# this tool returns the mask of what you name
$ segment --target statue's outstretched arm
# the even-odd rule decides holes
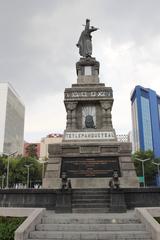
[[[96,28],[92,26],[89,30],[90,33],[94,31],[96,31],[100,28]]]

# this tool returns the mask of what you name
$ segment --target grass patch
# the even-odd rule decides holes
[[[0,240],[14,240],[14,234],[15,230],[19,227],[26,218],[24,217],[0,217]]]
[[[160,225],[160,217],[154,217],[154,218]]]

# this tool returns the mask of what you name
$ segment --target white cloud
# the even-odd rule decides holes
[[[26,112],[27,116],[26,121],[26,129],[25,127],[26,132],[28,131],[35,132],[33,131],[38,132],[39,130],[44,131],[48,131],[50,128],[50,131],[57,130],[55,129],[61,130],[65,128],[65,107],[64,107],[62,99],[63,99],[63,94],[59,93],[61,94],[56,94],[52,96],[44,96],[46,97],[40,96],[32,105],[28,105]]]

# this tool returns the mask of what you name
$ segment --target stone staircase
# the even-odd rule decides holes
[[[110,214],[112,213],[104,214],[105,213],[99,214],[84,214],[80,213],[66,214],[56,214],[52,211],[47,211],[45,215],[42,220],[42,223],[37,225],[35,231],[29,233],[28,240],[34,239],[32,240],[95,240],[143,240],[151,240],[151,234],[145,230],[145,225],[141,224],[139,220],[135,218],[133,212],[128,213]]]
[[[75,213],[104,213],[109,211],[110,201],[110,195],[107,189],[75,189],[73,190],[72,191],[72,212]]]

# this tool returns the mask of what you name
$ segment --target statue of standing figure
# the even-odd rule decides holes
[[[79,54],[84,57],[91,57],[92,53],[92,39],[91,32],[93,32],[99,29],[92,26],[90,28],[90,20],[88,19],[86,19],[86,23],[84,31],[83,30],[80,36],[79,40],[76,46],[79,48]]]

